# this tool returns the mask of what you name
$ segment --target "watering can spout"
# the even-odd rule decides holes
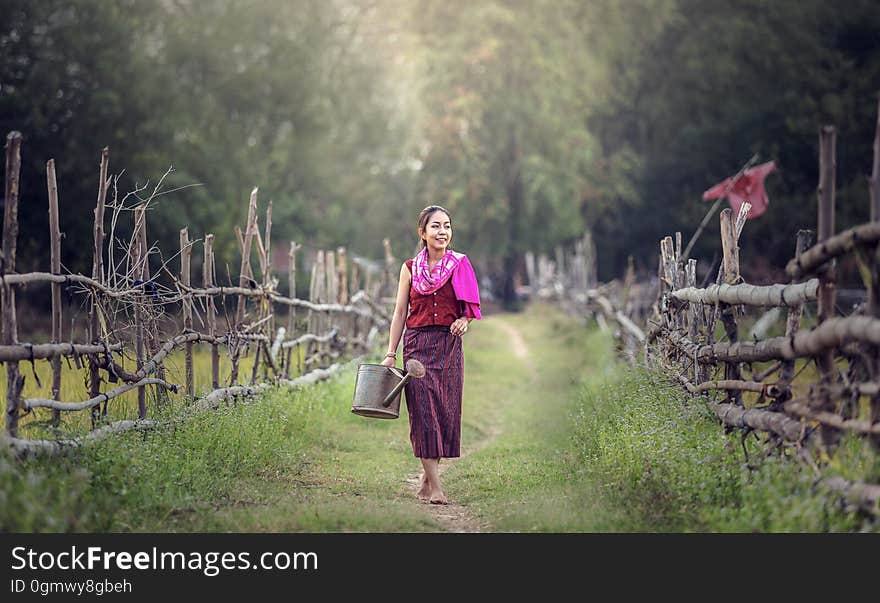
[[[387,408],[406,384],[412,377],[420,378],[424,377],[426,370],[422,363],[415,359],[411,359],[407,361],[405,368],[407,372],[397,385],[389,392],[381,404]]]

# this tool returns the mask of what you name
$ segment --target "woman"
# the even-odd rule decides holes
[[[410,424],[410,438],[415,456],[420,458],[424,470],[418,492],[419,499],[434,504],[448,504],[439,477],[439,458],[460,457],[461,408],[463,377],[462,338],[472,320],[481,318],[479,292],[474,271],[466,255],[451,251],[452,227],[449,211],[434,204],[421,211],[418,222],[420,252],[401,266],[396,303],[390,327],[388,351],[382,363],[386,367],[396,365],[396,351],[404,329],[403,362],[413,357],[423,363],[426,369],[425,378],[409,380],[404,389]]]

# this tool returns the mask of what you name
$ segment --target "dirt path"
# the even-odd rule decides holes
[[[527,361],[530,359],[530,353],[527,345],[520,332],[513,325],[500,319],[497,323],[505,332],[509,339],[509,344],[514,355],[520,360]]]
[[[467,507],[450,499],[449,505],[441,505],[423,504],[436,520],[447,532],[458,533],[477,533],[490,530],[490,525],[474,516]],[[521,334],[515,326],[501,319],[495,318],[494,323],[501,328],[509,339],[510,348],[515,357],[527,363],[530,369],[534,371],[534,366],[530,361],[530,353],[527,345]],[[492,429],[472,447],[462,451],[462,456],[458,459],[443,459],[440,464],[439,472],[441,476],[461,459],[480,450],[495,440],[500,435],[500,430]],[[413,496],[415,497],[418,489],[421,476],[421,471],[406,479]]]

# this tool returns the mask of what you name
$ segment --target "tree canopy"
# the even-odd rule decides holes
[[[548,252],[592,229],[597,244],[601,279],[618,276],[630,255],[646,270],[656,266],[657,240],[678,229],[690,237],[708,207],[700,193],[735,172],[754,154],[780,167],[767,181],[771,206],[743,233],[755,278],[768,277],[792,254],[796,229],[814,226],[819,126],[830,123],[838,129],[838,229],[868,218],[867,185],[880,79],[880,13],[871,0],[848,0],[843,6],[815,0],[597,0],[587,3],[574,0],[377,0],[215,0],[0,0],[0,127],[24,133],[19,269],[47,267],[45,161],[54,157],[58,168],[65,264],[73,271],[87,271],[100,149],[108,145],[121,194],[157,180],[172,166],[150,220],[150,238],[174,249],[177,229],[188,225],[193,238],[216,232],[220,266],[235,256],[234,226],[244,224],[248,192],[258,185],[261,208],[273,201],[273,240],[295,239],[314,249],[346,245],[356,254],[379,258],[385,236],[400,258],[415,250],[415,217],[423,206],[436,202],[450,209],[456,230],[455,244],[473,257],[480,273],[508,300],[525,251]],[[720,244],[708,233],[697,244],[693,256],[711,258]]]

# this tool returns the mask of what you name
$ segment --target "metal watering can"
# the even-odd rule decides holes
[[[392,419],[398,418],[401,394],[404,385],[413,377],[422,378],[426,372],[423,364],[417,360],[411,359],[406,362],[406,373],[395,367],[388,367],[378,364],[372,364],[364,363],[359,365],[356,378],[352,409],[352,413],[366,417]]]

